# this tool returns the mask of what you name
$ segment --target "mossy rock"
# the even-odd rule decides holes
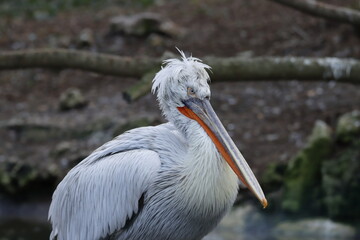
[[[264,188],[272,193],[269,196],[273,195],[277,205],[281,202],[281,210],[296,214],[296,216],[326,216],[338,220],[354,222],[355,221],[360,222],[360,180],[360,111],[354,111],[343,115],[339,118],[335,133],[333,134],[328,126],[323,122],[317,121],[306,146],[289,162],[283,176],[276,165],[277,164],[270,165],[263,178]]]
[[[10,195],[15,196],[24,195],[31,195],[35,193],[50,193],[48,190],[54,187],[57,180],[56,172],[53,168],[51,171],[41,171],[34,166],[20,162],[19,160],[8,160],[10,161],[3,162],[0,167],[0,192]]]
[[[283,210],[294,213],[305,213],[303,209],[314,214],[323,212],[321,185],[321,169],[323,160],[327,158],[332,149],[333,142],[330,128],[323,121],[317,121],[311,135],[305,148],[298,153],[289,163],[288,167],[285,174],[284,181],[285,186],[282,204]]]
[[[263,189],[266,194],[266,197],[268,201],[267,213],[269,213],[281,209],[282,189],[284,181],[285,172],[288,166],[284,163],[272,163],[267,166],[267,167],[264,173],[261,178],[261,185]]]
[[[332,218],[337,219],[354,221],[353,220],[360,221],[360,173],[360,134],[353,138],[351,142],[346,146],[336,149],[336,154],[330,159],[324,162],[322,168],[322,176],[323,185],[322,187],[325,194],[325,198],[324,200],[328,215]]]
[[[17,161],[10,161],[2,164],[0,174],[0,178],[1,188],[6,191],[10,193],[14,193],[17,189],[22,188],[29,181],[33,180],[36,176],[37,175],[35,170],[26,165],[21,164]]]
[[[59,102],[59,106],[60,110],[65,111],[73,109],[77,109],[84,108],[88,103],[88,102],[85,98],[80,90],[81,89],[73,88],[69,88],[61,94]]]
[[[341,142],[351,142],[355,135],[359,134],[360,132],[360,111],[355,110],[349,113],[342,115],[339,119],[336,128],[336,138]]]
[[[265,192],[270,192],[275,191],[281,188],[283,185],[285,173],[287,166],[285,163],[270,163],[267,167],[261,179],[261,184]]]

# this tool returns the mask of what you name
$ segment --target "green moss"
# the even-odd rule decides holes
[[[266,194],[267,199],[269,204],[268,205],[266,213],[267,212],[268,213],[279,210],[281,207],[280,205],[282,197],[281,190],[283,186],[285,170],[286,170],[287,166],[285,163],[270,163],[267,167],[265,171],[260,180],[263,189]]]
[[[327,210],[329,216],[333,218],[347,220],[353,220],[355,219],[360,220],[360,173],[360,134],[355,136],[349,144],[338,149],[334,157],[324,162],[322,169],[323,181],[323,190],[325,194],[325,200],[324,200]]]
[[[360,128],[358,112],[354,111],[340,117],[337,126],[335,137],[333,141],[330,131],[323,122],[318,122],[314,128],[313,132],[306,147],[297,154],[290,162],[286,171],[284,179],[284,194],[282,202],[282,208],[287,211],[298,214],[325,215],[334,219],[338,219],[351,221],[360,220],[360,181]]]
[[[50,173],[46,172],[42,172],[38,170],[35,166],[31,166],[15,160],[10,160],[3,163],[0,167],[0,191],[7,194],[12,195],[25,195],[26,192],[32,194],[37,191],[35,189],[41,190],[53,186],[57,177]]]
[[[353,111],[348,113],[341,116],[338,121],[336,128],[336,135],[338,140],[342,142],[351,142],[354,137],[355,136],[360,133],[360,111]]]
[[[31,169],[24,165],[17,162],[11,161],[12,162],[7,162],[3,164],[0,170],[0,178],[1,190],[2,188],[5,192],[14,193],[20,188],[24,187],[29,180],[33,179],[36,174]]]
[[[328,157],[328,156],[331,151],[333,142],[331,136],[331,132],[328,126],[323,122],[317,121],[307,144],[305,148],[298,153],[296,157],[291,160],[286,171],[284,180],[285,188],[282,204],[282,208],[287,211],[295,213],[300,212],[304,213],[309,212],[313,213],[322,211],[321,196],[321,168],[323,160]]]
[[[283,163],[272,163],[268,165],[266,170],[262,177],[261,181],[263,189],[267,192],[271,192],[277,190],[282,187],[283,184],[285,171],[287,167],[287,165]]]

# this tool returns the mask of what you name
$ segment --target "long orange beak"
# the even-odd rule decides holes
[[[178,110],[184,115],[198,122],[210,137],[214,143],[219,152],[242,182],[252,191],[262,204],[264,208],[268,205],[267,201],[261,188],[255,176],[242,155],[220,121],[208,100],[201,100],[197,98],[191,98],[183,102],[185,107],[178,107]]]

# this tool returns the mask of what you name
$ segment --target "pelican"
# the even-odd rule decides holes
[[[218,118],[209,102],[210,98],[209,77],[208,71],[210,67],[197,58],[185,56],[184,52],[180,51],[181,59],[171,59],[164,61],[164,65],[153,80],[152,92],[157,94],[157,99],[163,114],[169,122],[156,126],[142,127],[125,132],[96,150],[72,169],[58,185],[53,195],[49,211],[49,219],[52,225],[50,239],[65,240],[97,240],[101,239],[118,240],[200,240],[215,227],[234,203],[240,181],[257,197],[265,208],[268,203],[257,180],[247,163]]]

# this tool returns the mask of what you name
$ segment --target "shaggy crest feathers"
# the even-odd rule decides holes
[[[197,80],[205,79],[206,81],[210,81],[209,76],[206,70],[210,70],[211,67],[203,63],[200,59],[190,56],[191,57],[186,57],[184,52],[177,48],[181,56],[181,60],[179,59],[168,59],[163,61],[163,65],[162,69],[158,72],[153,80],[152,93],[158,92],[158,97],[164,95],[168,91],[170,86],[177,86],[187,80],[191,80],[195,82]]]

